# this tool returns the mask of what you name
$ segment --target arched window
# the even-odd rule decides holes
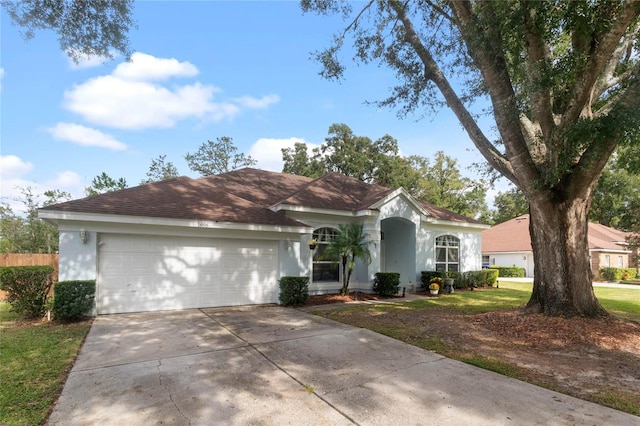
[[[331,241],[335,238],[337,231],[331,228],[321,228],[314,231],[313,238],[318,242],[313,253],[313,282],[339,282],[339,265],[336,258],[328,257],[325,252]]]
[[[436,237],[435,254],[436,252],[436,271],[459,271],[459,239],[450,235]]]

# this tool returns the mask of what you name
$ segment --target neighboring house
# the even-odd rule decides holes
[[[411,292],[419,281],[420,270],[476,270],[481,268],[481,232],[488,227],[472,219],[415,199],[401,188],[393,189],[372,185],[335,173],[315,179],[293,175],[246,168],[199,179],[181,177],[45,207],[39,211],[40,217],[58,226],[60,234],[60,280],[97,279],[96,309],[98,314],[267,303],[277,303],[279,294],[278,280],[283,276],[310,276],[310,293],[337,292],[340,287],[340,266],[321,255],[340,224],[361,223],[371,242],[371,264],[358,263],[351,278],[351,289],[371,291],[374,274],[380,271],[400,272],[402,286]],[[314,237],[319,242],[312,251],[307,242]]]
[[[534,262],[529,229],[529,215],[526,214],[494,226],[482,232],[482,245],[483,267],[495,265],[500,266],[515,266],[524,268],[528,277],[533,277],[534,269]],[[603,267],[612,267],[627,268],[630,264],[630,252],[626,239],[629,233],[621,231],[596,223],[589,223],[588,234],[588,242],[592,272],[596,278],[599,274],[599,269]]]

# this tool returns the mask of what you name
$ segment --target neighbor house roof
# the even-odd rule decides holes
[[[487,229],[482,232],[482,253],[532,251],[529,229],[529,215],[525,214]],[[590,222],[588,226],[588,244],[590,250],[611,250],[615,251],[626,250],[624,244],[626,237],[629,233],[617,230],[603,225]]]
[[[330,173],[316,179],[283,173],[272,172],[250,168],[243,168],[226,173],[197,179],[182,177],[88,197],[42,208],[46,211],[122,215],[177,219],[203,220],[224,222],[289,226],[307,226],[302,223],[286,216],[281,212],[276,212],[274,207],[286,205],[316,209],[324,209],[355,212],[366,209],[395,190],[370,184],[336,173]],[[475,223],[479,222],[424,202],[419,202],[430,215],[437,219]]]

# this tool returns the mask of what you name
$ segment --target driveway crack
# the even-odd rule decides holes
[[[157,370],[158,372],[158,378],[160,385],[167,391],[170,400],[180,415],[181,416],[187,421],[189,426],[191,425],[191,420],[184,414],[175,401],[174,402],[173,396],[168,386],[163,383],[163,378],[161,370],[162,362],[162,360],[158,360]]]

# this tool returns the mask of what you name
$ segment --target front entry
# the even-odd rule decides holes
[[[408,220],[401,218],[389,218],[381,221],[382,240],[380,253],[381,259],[381,270],[385,272],[400,272],[400,277],[401,287],[404,287],[416,289],[416,231],[415,224]]]

